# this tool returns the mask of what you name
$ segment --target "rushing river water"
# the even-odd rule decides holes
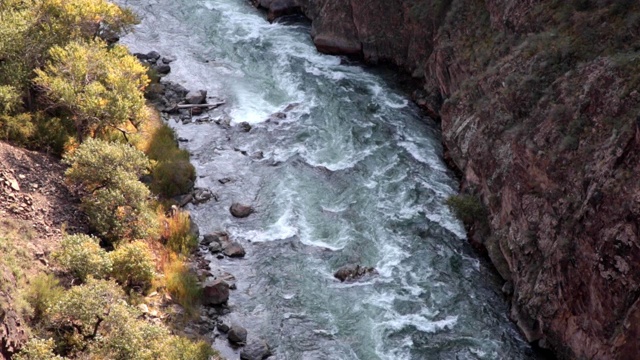
[[[491,272],[469,249],[463,228],[442,203],[457,190],[457,183],[443,163],[439,131],[386,76],[334,57],[318,54],[310,40],[308,23],[268,24],[264,15],[243,0],[119,0],[139,13],[142,21],[135,33],[122,39],[134,51],[155,51],[178,58],[168,79],[228,99],[228,105],[209,116],[231,118],[231,129],[212,123],[172,124],[186,143],[198,172],[197,186],[209,188],[218,194],[220,200],[189,208],[203,233],[224,230],[246,247],[248,256],[240,260],[210,258],[213,267],[235,274],[238,289],[231,293],[229,318],[249,328],[250,337],[263,337],[274,349],[274,359],[527,359],[534,357],[506,317],[507,310]],[[377,267],[379,275],[357,283],[341,284],[331,276],[337,268],[350,262]],[[258,211],[246,219],[232,219],[228,209],[233,200],[253,204]],[[285,119],[264,120],[292,104]],[[250,122],[254,128],[246,134],[236,125],[240,122]],[[233,179],[227,184],[217,181],[223,178]]]

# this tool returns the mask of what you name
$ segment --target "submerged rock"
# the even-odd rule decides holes
[[[238,203],[233,203],[230,208],[230,211],[233,216],[239,218],[243,218],[247,217],[254,212],[254,210],[251,206]]]
[[[372,275],[377,273],[376,269],[372,267],[366,267],[355,264],[349,264],[340,268],[334,273],[334,277],[338,279],[342,282],[347,281],[351,281],[359,279],[365,276],[370,274]]]
[[[270,356],[271,352],[269,347],[267,343],[263,340],[251,340],[242,350],[240,356],[241,360],[262,360]]]
[[[229,285],[225,281],[217,279],[207,283],[203,286],[203,305],[221,305],[227,302],[229,297]]]

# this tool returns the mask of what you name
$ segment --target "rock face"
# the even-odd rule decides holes
[[[227,302],[229,297],[229,285],[225,281],[218,279],[204,284],[203,289],[203,305],[221,305]]]
[[[468,226],[472,240],[483,245],[505,281],[512,283],[511,317],[530,341],[553,348],[560,358],[632,359],[640,354],[640,242],[639,237],[640,183],[634,175],[640,173],[640,95],[638,91],[640,64],[632,55],[640,46],[640,3],[635,1],[467,0],[301,0],[281,2],[262,0],[256,2],[275,16],[286,2],[289,11],[300,11],[313,21],[312,36],[319,51],[356,55],[371,63],[392,63],[424,83],[415,93],[416,102],[441,121],[447,160],[461,171],[462,190],[477,197],[486,208],[487,216]]]

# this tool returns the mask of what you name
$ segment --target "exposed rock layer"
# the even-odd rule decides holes
[[[270,19],[299,10],[313,21],[312,36],[320,52],[356,55],[371,63],[390,63],[423,80],[424,86],[414,94],[418,103],[442,121],[443,138],[449,157],[462,172],[462,189],[479,197],[488,210],[489,231],[472,233],[472,240],[483,243],[497,268],[513,290],[511,316],[529,340],[552,348],[563,358],[632,359],[640,353],[640,241],[638,237],[640,208],[640,183],[636,177],[640,170],[640,95],[637,88],[640,83],[640,5],[637,1],[465,0],[253,0],[268,10]],[[472,224],[472,230],[488,227]]]

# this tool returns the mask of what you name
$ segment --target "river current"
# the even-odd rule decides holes
[[[232,120],[230,129],[212,122],[186,124],[171,122],[191,154],[198,176],[196,186],[208,188],[218,195],[218,200],[189,208],[203,233],[225,230],[248,250],[245,260],[210,258],[212,269],[226,271],[236,276],[237,290],[231,291],[229,321],[238,322],[249,330],[249,337],[265,338],[273,349],[274,359],[534,359],[534,355],[506,317],[507,309],[492,271],[470,250],[462,225],[443,204],[447,197],[456,193],[458,184],[443,162],[438,126],[415,107],[388,74],[360,66],[339,57],[318,54],[309,37],[310,26],[302,20],[271,24],[245,0],[118,0],[120,4],[131,7],[142,19],[134,32],[121,40],[135,52],[156,51],[176,58],[168,79],[191,89],[202,89],[227,100],[227,105],[208,116]],[[331,273],[349,262],[375,267],[380,274],[357,283],[339,283]],[[227,210],[234,200],[250,204],[258,210],[247,219],[234,219]],[[244,133],[237,124],[249,122],[253,130]],[[286,117],[270,115],[286,110]],[[223,185],[219,179],[232,179]],[[232,359],[238,353],[226,353]]]

